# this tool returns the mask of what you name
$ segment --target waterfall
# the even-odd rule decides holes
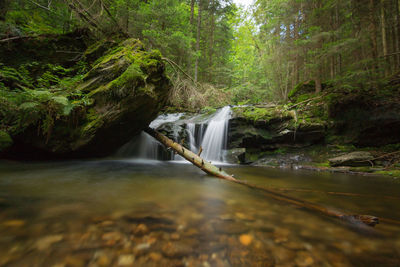
[[[190,147],[189,147],[191,151],[195,151],[197,149],[196,138],[196,131],[195,133],[196,128],[196,124],[194,123],[187,123],[186,127],[186,131],[188,135],[188,139]]]
[[[231,110],[229,106],[226,106],[218,111],[213,117],[209,120],[208,125],[201,143],[203,150],[204,151],[202,155],[206,160],[217,161],[223,161],[223,151],[227,146],[227,140],[228,126],[229,120],[231,116]]]
[[[144,159],[150,159],[169,160],[174,158],[174,155],[172,151],[166,151],[163,145],[161,144],[155,139],[146,133],[141,131],[140,135],[134,138],[129,142],[123,146],[117,151],[116,156],[123,157],[134,157]],[[173,122],[178,120],[182,117],[183,113],[175,113],[171,114],[161,115],[151,122],[149,126],[155,129],[164,124],[169,122]]]
[[[201,145],[203,149],[202,157],[209,161],[215,161],[222,162],[224,150],[227,146],[228,123],[231,116],[231,108],[228,106],[218,110],[211,118],[199,119],[200,115],[184,120],[181,119],[184,114],[180,113],[161,115],[151,122],[150,127],[156,129],[167,123],[177,123],[177,126],[181,125],[182,129],[186,134],[186,142],[191,151],[197,153]],[[124,157],[134,157],[146,159],[167,160],[176,160],[181,161],[185,159],[175,154],[170,150],[167,151],[158,141],[146,133],[142,132],[141,134],[125,145],[117,152],[117,156]],[[174,132],[174,136],[169,136],[177,142],[183,136],[175,136],[178,132]]]

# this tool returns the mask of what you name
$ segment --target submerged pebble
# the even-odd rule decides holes
[[[247,246],[251,244],[253,240],[253,236],[248,234],[242,234],[244,235],[240,235],[239,239],[241,244],[245,246]]]
[[[133,255],[120,255],[118,259],[117,265],[120,266],[132,266],[132,264],[133,264],[135,260],[135,256]]]

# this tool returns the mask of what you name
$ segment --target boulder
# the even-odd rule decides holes
[[[364,151],[355,151],[357,152],[353,152],[333,158],[332,158],[328,160],[331,166],[349,166],[353,167],[362,166],[368,166],[372,164],[370,163],[374,158],[371,154],[371,153]]]
[[[15,105],[15,112],[4,119],[9,125],[0,125],[0,131],[2,127],[11,129],[10,135],[14,144],[8,148],[7,154],[0,152],[0,157],[17,158],[67,158],[105,156],[110,154],[150,124],[166,103],[171,84],[165,73],[165,66],[158,51],[147,52],[142,43],[135,39],[128,39],[114,46],[92,64],[90,69],[82,78],[76,77],[77,83],[67,83],[67,88],[60,88],[66,84],[60,83],[53,86],[52,90],[39,89],[33,88],[29,90],[30,95],[20,103],[15,103],[6,98],[6,105]],[[29,121],[25,121],[26,114],[30,116]],[[0,89],[11,91],[16,89],[12,88]],[[22,96],[26,95],[26,91],[20,91]],[[99,45],[99,49],[105,48]]]
[[[244,148],[235,148],[233,149],[227,150],[225,154],[225,158],[224,158],[226,162],[237,164],[235,163],[247,163],[246,156],[246,149]]]
[[[229,148],[248,148],[266,150],[274,150],[283,147],[300,147],[320,143],[324,140],[326,133],[326,127],[325,123],[313,118],[301,119],[296,119],[296,115],[291,111],[286,110],[283,106],[263,107],[262,108],[249,106],[247,107],[238,107],[233,109],[234,115],[229,123],[228,140]]]

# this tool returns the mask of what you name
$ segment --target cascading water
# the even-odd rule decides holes
[[[229,120],[231,116],[231,110],[229,106],[226,106],[218,111],[208,122],[208,125],[201,143],[203,150],[204,151],[202,155],[206,160],[217,161],[223,161],[223,149],[225,149],[227,144],[227,140],[228,128]]]
[[[222,162],[224,150],[227,143],[228,124],[231,116],[231,108],[228,106],[217,111],[211,118],[204,120],[199,120],[198,116],[192,118],[185,121],[180,120],[183,114],[181,113],[161,115],[154,120],[149,126],[155,129],[167,123],[176,123],[181,126],[186,134],[186,139],[188,147],[192,152],[197,152],[201,146],[203,149],[202,157],[209,161],[215,161]],[[182,161],[184,159],[178,155],[174,155],[173,151],[168,151],[156,140],[143,131],[140,135],[124,146],[118,151],[117,156],[128,157],[135,157],[147,159],[166,160],[175,160]],[[179,137],[175,131],[172,137],[174,141],[178,142]]]
[[[165,150],[161,144],[155,139],[146,133],[141,131],[141,134],[128,143],[121,147],[117,153],[117,156],[126,157],[135,157],[145,159],[156,159],[167,160],[173,158],[173,153]],[[149,126],[155,129],[164,124],[169,122],[173,122],[178,120],[184,114],[180,113],[171,114],[161,115],[151,122]]]
[[[188,136],[188,140],[190,148],[191,151],[195,151],[197,149],[196,140],[195,129],[196,131],[196,124],[194,123],[187,123],[186,126],[186,131]]]

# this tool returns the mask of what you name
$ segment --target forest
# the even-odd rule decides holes
[[[88,27],[94,40],[117,34],[121,36],[138,38],[146,44],[147,49],[159,49],[163,56],[175,62],[184,72],[169,70],[174,86],[172,105],[187,108],[196,108],[224,103],[260,103],[272,101],[286,101],[290,91],[300,82],[314,81],[317,94],[326,84],[350,90],[361,88],[378,90],[385,80],[398,72],[400,59],[399,42],[399,1],[378,0],[362,1],[256,1],[248,7],[239,6],[231,1],[205,0],[194,1],[136,1],[132,0],[120,1],[13,1],[3,0],[1,6],[1,37],[3,42],[9,38],[33,36],[43,34],[61,34]]]
[[[400,0],[237,0],[0,0],[0,266],[100,267],[105,266],[393,266],[400,265],[400,46]]]

